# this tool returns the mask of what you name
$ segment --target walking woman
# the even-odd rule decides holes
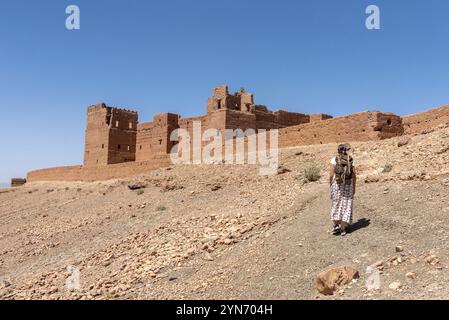
[[[356,173],[353,158],[348,153],[350,150],[350,146],[346,144],[342,144],[338,146],[338,152],[336,157],[332,158],[329,173],[329,179],[331,190],[331,198],[332,202],[331,215],[331,219],[333,222],[333,234],[345,236],[348,228],[351,225],[353,216],[353,201],[356,189]]]

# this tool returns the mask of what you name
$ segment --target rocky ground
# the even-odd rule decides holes
[[[449,230],[446,217],[449,213],[449,128],[441,127],[433,132],[418,136],[352,144],[359,177],[355,206],[355,223],[350,234],[345,237],[331,235],[329,217],[330,204],[327,169],[336,148],[334,144],[282,149],[280,172],[274,176],[259,176],[257,167],[216,165],[206,166],[178,166],[127,179],[93,183],[31,183],[19,188],[0,190],[0,299],[314,299],[449,299]],[[321,271],[348,265],[359,271],[360,278],[336,289],[334,295],[326,296],[318,293],[314,280]],[[377,291],[366,289],[367,268],[371,266],[380,273],[380,286]],[[315,182],[304,182],[304,170],[311,167],[320,167],[322,178]],[[68,289],[77,269],[80,275],[80,289]]]

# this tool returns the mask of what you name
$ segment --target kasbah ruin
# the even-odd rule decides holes
[[[423,133],[449,120],[449,105],[420,113],[403,117],[387,112],[367,111],[335,118],[326,114],[307,114],[284,111],[285,110],[272,111],[263,105],[256,104],[252,94],[242,89],[238,92],[231,94],[226,84],[214,88],[212,97],[207,99],[207,115],[187,118],[171,113],[162,113],[154,115],[153,121],[138,123],[138,112],[108,106],[104,104],[93,105],[88,108],[85,140],[84,165],[43,169],[29,172],[26,179],[13,178],[11,182],[12,186],[19,186],[27,182],[46,181],[93,181],[127,177],[170,165],[170,152],[175,142],[169,140],[173,129],[182,128],[191,133],[193,121],[200,121],[202,130],[213,128],[222,131],[226,129],[240,129],[244,131],[248,129],[261,130],[279,129],[279,148],[318,144],[360,141],[370,141],[381,140],[403,135],[413,135]]]

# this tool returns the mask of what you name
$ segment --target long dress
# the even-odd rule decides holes
[[[351,181],[351,184],[338,184],[336,180],[334,174],[333,180],[331,186],[331,198],[332,202],[331,215],[331,220],[336,221],[341,221],[352,225],[353,213],[353,189],[354,191],[353,181]],[[335,158],[330,162],[335,166]]]

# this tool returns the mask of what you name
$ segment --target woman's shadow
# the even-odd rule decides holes
[[[351,233],[369,226],[370,224],[370,219],[362,218],[356,222],[351,225],[348,229],[348,233]]]

